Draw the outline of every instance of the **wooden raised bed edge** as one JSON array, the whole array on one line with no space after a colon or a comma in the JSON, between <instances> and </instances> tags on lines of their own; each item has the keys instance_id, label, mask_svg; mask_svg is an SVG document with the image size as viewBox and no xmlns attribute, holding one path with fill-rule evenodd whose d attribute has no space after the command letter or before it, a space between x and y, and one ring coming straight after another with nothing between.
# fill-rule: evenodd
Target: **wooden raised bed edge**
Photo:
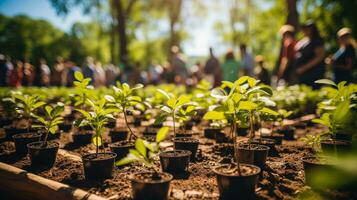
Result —
<instances>
[{"instance_id":1,"label":"wooden raised bed edge","mask_svg":"<svg viewBox=\"0 0 357 200\"><path fill-rule=\"evenodd\" d=\"M70 200L107 200L104 198L87 192L83 190L72 187L65 184L50 180L34 174L28 172L10 165L0 162L0 189L1 193L9 194L11 197L15 197L22 200L43 200L47 199Z\"/></svg>"}]
</instances>

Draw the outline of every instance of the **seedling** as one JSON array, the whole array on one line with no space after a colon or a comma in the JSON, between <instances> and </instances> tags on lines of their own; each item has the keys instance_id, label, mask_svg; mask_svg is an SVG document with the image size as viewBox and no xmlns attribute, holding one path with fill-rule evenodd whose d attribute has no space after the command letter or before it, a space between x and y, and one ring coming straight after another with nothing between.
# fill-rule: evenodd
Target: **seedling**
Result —
<instances>
[{"instance_id":1,"label":"seedling","mask_svg":"<svg viewBox=\"0 0 357 200\"><path fill-rule=\"evenodd\" d=\"M176 138L176 121L183 122L188 120L190 116L194 115L196 113L195 110L194 102L190 101L191 99L189 96L185 95L181 95L178 97L170 93L165 92L164 90L158 89L156 90L166 97L167 101L166 101L165 105L161 105L159 106L161 111L162 111L156 119L155 124L161 123L166 120L168 116L172 117L173 123L174 135Z\"/></svg>"},{"instance_id":2,"label":"seedling","mask_svg":"<svg viewBox=\"0 0 357 200\"><path fill-rule=\"evenodd\" d=\"M135 144L135 149L131 149L129 150L129 154L124 158L119 161L115 162L117 166L120 166L128 164L135 162L139 162L150 168L154 170L155 173L159 172L158 171L155 166L154 163L154 158L158 156L157 155L159 152L160 148L160 144L166 137L168 133L169 129L168 127L161 127L157 133L155 142L151 143L139 138L136 139Z\"/></svg>"},{"instance_id":3,"label":"seedling","mask_svg":"<svg viewBox=\"0 0 357 200\"><path fill-rule=\"evenodd\" d=\"M33 128L43 128L46 132L43 145L45 148L47 145L48 135L51 134L56 134L56 133L58 129L58 124L64 123L63 122L63 117L61 117L61 114L64 110L64 105L61 103L57 103L54 107L49 105L45 105L45 110L46 116L44 116L44 117L33 114L31 115L36 119L37 119L40 124L32 125Z\"/></svg>"},{"instance_id":4,"label":"seedling","mask_svg":"<svg viewBox=\"0 0 357 200\"><path fill-rule=\"evenodd\" d=\"M77 71L74 74L76 81L74 81L74 85L75 87L73 96L75 101L74 106L81 109L84 109L86 103L88 102L87 99L91 98L92 100L95 96L93 93L93 86L89 85L89 84L91 80L90 78L84 78L83 74L81 72Z\"/></svg>"},{"instance_id":5,"label":"seedling","mask_svg":"<svg viewBox=\"0 0 357 200\"><path fill-rule=\"evenodd\" d=\"M75 123L78 127L82 127L83 126L88 125L93 129L95 133L92 138L92 142L96 147L96 155L98 155L99 151L99 147L102 146L102 135L105 129L105 125L107 124L109 119L114 119L113 115L111 114L117 111L117 109L112 107L108 106L105 98L102 98L102 99L95 101L88 99L87 100L89 106L90 104L91 110L92 111L88 111L80 109L75 109L78 111L83 115L83 118L81 118L75 121Z\"/></svg>"},{"instance_id":6,"label":"seedling","mask_svg":"<svg viewBox=\"0 0 357 200\"><path fill-rule=\"evenodd\" d=\"M114 97L109 95L105 95L105 99L118 109L118 112L122 112L124 116L126 126L130 132L128 141L131 141L132 135L136 137L129 125L127 117L127 111L131 109L136 105L142 103L142 98L136 95L135 96L135 91L143 87L142 83L137 85L132 88L127 84L125 83L121 84L120 82L117 82L117 86L113 86L114 93Z\"/></svg>"}]
</instances>

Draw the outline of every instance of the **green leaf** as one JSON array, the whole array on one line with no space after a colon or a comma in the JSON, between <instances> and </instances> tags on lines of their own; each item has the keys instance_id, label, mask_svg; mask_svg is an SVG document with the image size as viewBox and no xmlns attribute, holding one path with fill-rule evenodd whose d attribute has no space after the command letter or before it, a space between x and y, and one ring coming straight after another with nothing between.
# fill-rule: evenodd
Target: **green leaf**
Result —
<instances>
[{"instance_id":1,"label":"green leaf","mask_svg":"<svg viewBox=\"0 0 357 200\"><path fill-rule=\"evenodd\" d=\"M249 77L247 80L250 87L254 87L256 85L257 81L256 79Z\"/></svg>"},{"instance_id":2,"label":"green leaf","mask_svg":"<svg viewBox=\"0 0 357 200\"><path fill-rule=\"evenodd\" d=\"M229 81L222 81L222 86L223 88L227 87L232 88L234 87L234 83L233 83Z\"/></svg>"},{"instance_id":3,"label":"green leaf","mask_svg":"<svg viewBox=\"0 0 357 200\"><path fill-rule=\"evenodd\" d=\"M174 109L172 108L175 108L177 101L178 100L174 97L170 98L169 98L167 102L167 104L170 108Z\"/></svg>"},{"instance_id":4,"label":"green leaf","mask_svg":"<svg viewBox=\"0 0 357 200\"><path fill-rule=\"evenodd\" d=\"M321 119L312 119L312 122L324 125L328 127L330 127L330 123L327 121L325 121Z\"/></svg>"},{"instance_id":5,"label":"green leaf","mask_svg":"<svg viewBox=\"0 0 357 200\"><path fill-rule=\"evenodd\" d=\"M51 116L52 107L48 105L44 107L46 108L45 109L48 115Z\"/></svg>"},{"instance_id":6,"label":"green leaf","mask_svg":"<svg viewBox=\"0 0 357 200\"><path fill-rule=\"evenodd\" d=\"M138 160L138 158L137 158L133 155L132 154L128 154L127 156L120 160L115 163L116 166L121 166L129 164L134 162Z\"/></svg>"},{"instance_id":7,"label":"green leaf","mask_svg":"<svg viewBox=\"0 0 357 200\"><path fill-rule=\"evenodd\" d=\"M240 85L241 85L247 81L249 77L247 76L243 76L239 78L235 83L235 84Z\"/></svg>"},{"instance_id":8,"label":"green leaf","mask_svg":"<svg viewBox=\"0 0 357 200\"><path fill-rule=\"evenodd\" d=\"M170 98L169 94L165 91L161 89L157 89L157 91L163 95L168 99L170 99Z\"/></svg>"},{"instance_id":9,"label":"green leaf","mask_svg":"<svg viewBox=\"0 0 357 200\"><path fill-rule=\"evenodd\" d=\"M265 113L270 114L274 116L278 116L279 114L279 113L275 111L265 107L260 110L260 111Z\"/></svg>"},{"instance_id":10,"label":"green leaf","mask_svg":"<svg viewBox=\"0 0 357 200\"><path fill-rule=\"evenodd\" d=\"M115 102L115 100L113 96L109 95L105 95L104 98L109 102Z\"/></svg>"},{"instance_id":11,"label":"green leaf","mask_svg":"<svg viewBox=\"0 0 357 200\"><path fill-rule=\"evenodd\" d=\"M142 139L138 138L135 143L135 147L138 152L144 157L146 157L146 151L147 151L144 143Z\"/></svg>"},{"instance_id":12,"label":"green leaf","mask_svg":"<svg viewBox=\"0 0 357 200\"><path fill-rule=\"evenodd\" d=\"M203 119L208 120L221 120L226 119L225 114L224 116L224 112L210 111L208 111L208 113L207 111L203 117Z\"/></svg>"},{"instance_id":13,"label":"green leaf","mask_svg":"<svg viewBox=\"0 0 357 200\"><path fill-rule=\"evenodd\" d=\"M79 71L76 71L74 75L76 79L76 80L81 81L82 81L84 77L83 78L83 74Z\"/></svg>"},{"instance_id":14,"label":"green leaf","mask_svg":"<svg viewBox=\"0 0 357 200\"><path fill-rule=\"evenodd\" d=\"M211 91L211 96L218 99L226 99L227 97L227 95L225 91L221 88L216 88Z\"/></svg>"},{"instance_id":15,"label":"green leaf","mask_svg":"<svg viewBox=\"0 0 357 200\"><path fill-rule=\"evenodd\" d=\"M58 116L64 111L64 107L62 106L56 106L51 112L51 116L53 117L57 117Z\"/></svg>"},{"instance_id":16,"label":"green leaf","mask_svg":"<svg viewBox=\"0 0 357 200\"><path fill-rule=\"evenodd\" d=\"M169 128L167 127L162 127L162 129L161 127L157 133L156 138L156 142L159 143L165 139L167 135L168 131L169 133Z\"/></svg>"},{"instance_id":17,"label":"green leaf","mask_svg":"<svg viewBox=\"0 0 357 200\"><path fill-rule=\"evenodd\" d=\"M318 79L320 80L316 80L315 83L321 84L325 84L330 85L337 87L337 86L332 80L326 79Z\"/></svg>"},{"instance_id":18,"label":"green leaf","mask_svg":"<svg viewBox=\"0 0 357 200\"><path fill-rule=\"evenodd\" d=\"M96 146L102 146L102 140L101 136L95 136L93 137L92 138L92 143Z\"/></svg>"},{"instance_id":19,"label":"green leaf","mask_svg":"<svg viewBox=\"0 0 357 200\"><path fill-rule=\"evenodd\" d=\"M142 84L136 84L132 89L132 90L136 90L144 87L144 85Z\"/></svg>"},{"instance_id":20,"label":"green leaf","mask_svg":"<svg viewBox=\"0 0 357 200\"><path fill-rule=\"evenodd\" d=\"M177 106L181 106L185 104L190 102L190 97L186 95L181 95L178 99L176 105Z\"/></svg>"},{"instance_id":21,"label":"green leaf","mask_svg":"<svg viewBox=\"0 0 357 200\"><path fill-rule=\"evenodd\" d=\"M257 109L258 105L256 103L248 101L241 101L239 105L238 109L243 110L249 110L249 111Z\"/></svg>"}]
</instances>

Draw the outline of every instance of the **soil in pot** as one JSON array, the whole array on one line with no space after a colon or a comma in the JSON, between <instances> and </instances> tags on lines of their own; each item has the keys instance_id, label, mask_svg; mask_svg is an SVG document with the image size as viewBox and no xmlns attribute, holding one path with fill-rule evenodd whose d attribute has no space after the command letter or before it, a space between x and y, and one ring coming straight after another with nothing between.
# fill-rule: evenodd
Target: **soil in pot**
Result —
<instances>
[{"instance_id":1,"label":"soil in pot","mask_svg":"<svg viewBox=\"0 0 357 200\"><path fill-rule=\"evenodd\" d=\"M187 129L185 130L178 130L176 133L176 137L192 137L193 134L192 131L191 131Z\"/></svg>"},{"instance_id":2,"label":"soil in pot","mask_svg":"<svg viewBox=\"0 0 357 200\"><path fill-rule=\"evenodd\" d=\"M236 156L240 163L249 164L253 164L259 167L263 170L265 165L266 160L268 155L269 149L269 147L267 146L256 144L239 144L235 151L236 151Z\"/></svg>"},{"instance_id":3,"label":"soil in pot","mask_svg":"<svg viewBox=\"0 0 357 200\"><path fill-rule=\"evenodd\" d=\"M135 146L133 142L124 141L121 141L107 145L110 147L111 151L115 153L116 154L116 158L117 160L121 160L122 158L126 157L129 152L129 150L134 148L134 146Z\"/></svg>"},{"instance_id":4,"label":"soil in pot","mask_svg":"<svg viewBox=\"0 0 357 200\"><path fill-rule=\"evenodd\" d=\"M15 144L16 153L19 155L25 155L28 153L27 144L40 141L42 133L22 133L20 134L13 135L14 144Z\"/></svg>"},{"instance_id":5,"label":"soil in pot","mask_svg":"<svg viewBox=\"0 0 357 200\"><path fill-rule=\"evenodd\" d=\"M240 164L241 175L239 175L237 167L233 168L229 167L230 165L219 166L214 168L213 167L213 171L216 175L217 182L221 200L237 200L241 199L244 200L255 199L255 188L258 181L258 178L261 171L259 167L252 165L244 164Z\"/></svg>"},{"instance_id":6,"label":"soil in pot","mask_svg":"<svg viewBox=\"0 0 357 200\"><path fill-rule=\"evenodd\" d=\"M125 129L114 129L109 131L109 135L111 139L111 142L116 142L126 140L128 135L128 131Z\"/></svg>"},{"instance_id":7,"label":"soil in pot","mask_svg":"<svg viewBox=\"0 0 357 200\"><path fill-rule=\"evenodd\" d=\"M275 147L275 142L276 144L275 140L266 138L260 138L262 139L257 138L259 139L254 139L250 142L253 144L257 144L262 145L270 147L269 148L268 156L278 156L278 153Z\"/></svg>"},{"instance_id":8,"label":"soil in pot","mask_svg":"<svg viewBox=\"0 0 357 200\"><path fill-rule=\"evenodd\" d=\"M324 154L333 155L336 153L338 154L336 155L342 155L347 152L350 152L352 149L352 144L350 141L336 140L322 140L321 143L321 148Z\"/></svg>"},{"instance_id":9,"label":"soil in pot","mask_svg":"<svg viewBox=\"0 0 357 200\"><path fill-rule=\"evenodd\" d=\"M173 151L168 151L162 152L159 154L161 166L163 172L167 172L171 174L176 178L184 177L188 175L188 171L191 153L190 151L184 150L175 150Z\"/></svg>"},{"instance_id":10,"label":"soil in pot","mask_svg":"<svg viewBox=\"0 0 357 200\"><path fill-rule=\"evenodd\" d=\"M38 132L37 131L37 129L34 129L20 128L6 127L4 128L6 136L5 140L7 141L11 141L13 139L12 137L17 134L26 133Z\"/></svg>"},{"instance_id":11,"label":"soil in pot","mask_svg":"<svg viewBox=\"0 0 357 200\"><path fill-rule=\"evenodd\" d=\"M102 153L94 154L96 153L88 154L82 156L82 160L84 169L85 178L89 180L100 180L110 178L112 177L112 173L114 168L114 164L116 156L117 156L116 153L110 152L108 153Z\"/></svg>"},{"instance_id":12,"label":"soil in pot","mask_svg":"<svg viewBox=\"0 0 357 200\"><path fill-rule=\"evenodd\" d=\"M196 156L197 150L198 150L199 140L192 138L186 137L183 137L179 138L175 138L173 139L174 147L175 150L187 150L191 152L192 153L190 157L191 157L191 161L194 161Z\"/></svg>"},{"instance_id":13,"label":"soil in pot","mask_svg":"<svg viewBox=\"0 0 357 200\"><path fill-rule=\"evenodd\" d=\"M72 134L72 139L74 144L83 145L90 144L92 139L93 133L92 131L79 131L77 132Z\"/></svg>"},{"instance_id":14,"label":"soil in pot","mask_svg":"<svg viewBox=\"0 0 357 200\"><path fill-rule=\"evenodd\" d=\"M28 144L27 145L32 167L37 168L50 168L54 165L59 147L59 143L54 141L48 141L46 146L43 141L39 141L41 142L35 142Z\"/></svg>"},{"instance_id":15,"label":"soil in pot","mask_svg":"<svg viewBox=\"0 0 357 200\"><path fill-rule=\"evenodd\" d=\"M292 126L286 126L279 128L275 131L278 131L276 132L283 135L283 139L288 140L295 140L295 132L296 128Z\"/></svg>"},{"instance_id":16,"label":"soil in pot","mask_svg":"<svg viewBox=\"0 0 357 200\"><path fill-rule=\"evenodd\" d=\"M204 137L211 139L215 139L216 138L216 134L218 134L223 130L219 128L214 128L208 127L210 128L205 128L204 131Z\"/></svg>"},{"instance_id":17,"label":"soil in pot","mask_svg":"<svg viewBox=\"0 0 357 200\"><path fill-rule=\"evenodd\" d=\"M132 192L133 198L135 200L167 200L170 186L170 183L173 177L171 174L166 173L144 172L140 172L142 173L138 173L131 175L130 179L131 181Z\"/></svg>"}]
</instances>

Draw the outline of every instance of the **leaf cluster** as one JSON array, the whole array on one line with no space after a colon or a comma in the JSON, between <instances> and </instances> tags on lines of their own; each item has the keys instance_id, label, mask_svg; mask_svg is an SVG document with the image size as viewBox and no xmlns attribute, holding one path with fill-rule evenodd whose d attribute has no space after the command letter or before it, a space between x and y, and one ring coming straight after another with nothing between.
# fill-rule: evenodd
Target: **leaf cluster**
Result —
<instances>
[{"instance_id":1,"label":"leaf cluster","mask_svg":"<svg viewBox=\"0 0 357 200\"><path fill-rule=\"evenodd\" d=\"M33 128L41 128L45 129L47 133L55 134L57 132L59 123L60 124L63 123L63 117L61 117L61 114L64 110L64 105L60 102L55 105L56 106L46 105L45 108L45 116L40 116L33 114L33 117L40 123L32 125Z\"/></svg>"}]
</instances>

